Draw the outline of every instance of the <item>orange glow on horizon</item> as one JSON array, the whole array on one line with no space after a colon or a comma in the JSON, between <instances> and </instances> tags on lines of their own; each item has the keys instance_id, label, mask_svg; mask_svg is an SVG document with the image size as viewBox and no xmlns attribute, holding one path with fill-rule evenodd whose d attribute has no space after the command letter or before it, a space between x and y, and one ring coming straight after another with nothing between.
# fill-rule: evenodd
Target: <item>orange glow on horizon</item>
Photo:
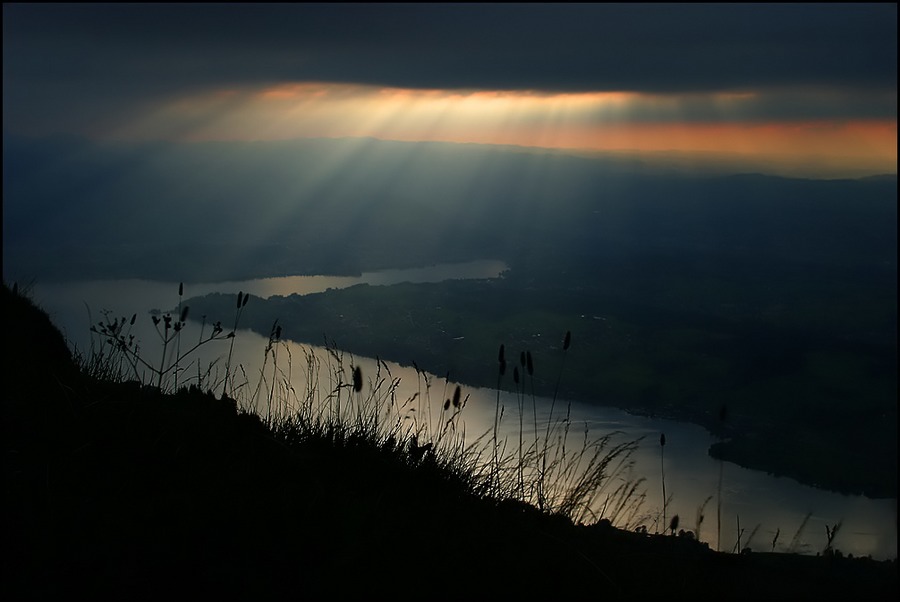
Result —
<instances>
[{"instance_id":1,"label":"orange glow on horizon","mask_svg":"<svg viewBox=\"0 0 900 602\"><path fill-rule=\"evenodd\" d=\"M856 169L867 165L875 173L897 173L897 120L893 119L857 119L768 121L741 117L765 94L757 91L724 92L701 95L651 95L628 92L550 93L536 91L434 90L402 89L356 85L303 82L274 85L254 90L220 90L175 101L113 133L114 138L171 138L188 141L366 137L402 141L438 141L594 151L728 153L739 155L848 162Z\"/></svg>"}]
</instances>

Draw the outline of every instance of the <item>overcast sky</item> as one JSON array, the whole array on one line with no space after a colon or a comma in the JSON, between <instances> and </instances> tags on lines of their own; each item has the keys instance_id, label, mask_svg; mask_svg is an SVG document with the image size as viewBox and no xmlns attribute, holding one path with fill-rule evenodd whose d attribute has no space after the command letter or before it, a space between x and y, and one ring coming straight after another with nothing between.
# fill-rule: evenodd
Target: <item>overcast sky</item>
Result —
<instances>
[{"instance_id":1,"label":"overcast sky","mask_svg":"<svg viewBox=\"0 0 900 602\"><path fill-rule=\"evenodd\" d=\"M199 106L211 116L210 100L231 97L232 123L251 127L249 93L284 99L287 89L310 106L309 82L351 85L319 88L320 99L362 94L359 84L399 90L522 92L529 96L610 92L621 94L580 98L604 99L604 110L581 111L579 119L592 123L610 115L610 101L627 99L630 122L849 121L877 123L880 137L891 123L896 144L897 4L462 4L249 4L143 5L3 4L3 111L5 132L36 133L111 131L136 135L136 122L162 130L160 107L164 107L169 130L185 127L184 107L193 107L192 127L197 127ZM394 137L416 137L411 131Z\"/></svg>"}]
</instances>

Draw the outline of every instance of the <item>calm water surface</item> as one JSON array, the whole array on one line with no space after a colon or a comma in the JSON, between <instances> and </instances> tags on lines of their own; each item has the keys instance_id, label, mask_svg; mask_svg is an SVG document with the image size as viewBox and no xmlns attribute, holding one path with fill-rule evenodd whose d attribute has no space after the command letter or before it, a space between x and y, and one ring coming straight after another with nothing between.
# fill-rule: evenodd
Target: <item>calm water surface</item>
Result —
<instances>
[{"instance_id":1,"label":"calm water surface","mask_svg":"<svg viewBox=\"0 0 900 602\"><path fill-rule=\"evenodd\" d=\"M641 506L629 518L655 531L662 521L662 470L664 465L668 518L679 514L679 528L696 530L699 508L704 507L700 538L724 550L733 550L740 534L741 546L749 545L753 550L770 551L777 532L776 551L820 552L826 545L826 525L842 525L833 545L843 552L883 559L897 557L896 500L877 500L828 492L709 458L707 451L713 437L704 429L693 424L634 416L615 409L551 399L525 397L521 425L524 444L535 439L535 414L538 439L543 440L547 421L559 417L570 407L572 423L567 445L579 449L587 428L591 438L618 431L614 443L640 439L630 470L615 477L622 480L644 479L640 491L646 496ZM150 358L158 338L146 313L153 308L170 308L177 304L178 283L137 280L37 283L31 293L77 349L90 349L89 323L100 320L105 309L115 316L139 315L133 331ZM353 277L304 276L218 283L185 283L185 297L242 291L263 297L317 292L364 283L375 285L403 282L431 282L454 278L495 277L507 267L500 261L483 261L410 270L390 270ZM394 393L395 407L408 420L431 426L433 433L443 422L442 406L457 384L390 362L383 362L380 374L397 383ZM322 347L286 342L279 356L279 367L286 371L290 355L290 381L296 392L308 391L307 358L317 358L321 400L333 386L334 360ZM479 435L492 432L498 401L497 390L462 386L463 397L469 395L458 430L469 444ZM244 389L250 391L258 380L267 340L245 329L236 334L233 364L241 364L250 382ZM509 453L517 453L520 432L519 399L513 392L501 392L498 399L503 411L499 437L507 437ZM226 342L215 342L201 348L192 370L218 359L220 368L228 351ZM375 359L344 355L346 365L359 365L370 382L380 371ZM720 470L722 484L720 533L716 523ZM184 332L186 338L199 337L200 324L190 323ZM665 457L660 455L659 434L666 433ZM256 408L265 414L264 402Z\"/></svg>"}]
</instances>

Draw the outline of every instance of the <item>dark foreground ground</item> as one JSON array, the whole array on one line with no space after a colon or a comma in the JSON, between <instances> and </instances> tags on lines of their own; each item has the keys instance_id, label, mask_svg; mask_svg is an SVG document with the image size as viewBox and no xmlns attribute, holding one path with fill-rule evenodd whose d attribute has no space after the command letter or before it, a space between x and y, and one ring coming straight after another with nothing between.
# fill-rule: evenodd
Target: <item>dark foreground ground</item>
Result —
<instances>
[{"instance_id":1,"label":"dark foreground ground","mask_svg":"<svg viewBox=\"0 0 900 602\"><path fill-rule=\"evenodd\" d=\"M307 599L365 597L432 599L496 596L622 598L792 599L895 600L897 591L897 561L752 553L744 555L720 554L685 538L640 535L603 526L579 527L529 508L472 497L461 479L449 478L429 462L412 462L403 449L375 449L361 441L336 446L321 439L275 437L257 418L237 413L232 402L196 392L167 397L143 388L87 380L73 367L63 340L44 314L4 287L4 454L3 599L139 599L148 598Z\"/></svg>"}]
</instances>

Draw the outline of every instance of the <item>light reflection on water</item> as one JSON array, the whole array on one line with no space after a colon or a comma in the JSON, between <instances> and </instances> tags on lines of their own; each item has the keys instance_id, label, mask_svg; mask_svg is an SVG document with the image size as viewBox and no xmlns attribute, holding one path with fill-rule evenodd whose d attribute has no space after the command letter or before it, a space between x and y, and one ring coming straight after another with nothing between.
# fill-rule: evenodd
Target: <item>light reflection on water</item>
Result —
<instances>
[{"instance_id":1,"label":"light reflection on water","mask_svg":"<svg viewBox=\"0 0 900 602\"><path fill-rule=\"evenodd\" d=\"M770 551L777 531L776 551L822 552L826 544L826 526L842 525L833 545L844 553L877 558L897 558L896 500L874 500L861 496L848 496L807 487L787 478L780 478L714 460L706 454L713 437L702 428L688 423L634 416L618 410L573 402L571 408L572 425L568 441L579 448L586 424L592 437L620 430L624 433L614 440L623 442L643 437L635 453L632 472L622 478L645 478L641 486L646 498L639 511L650 532L662 527L662 461L658 435L665 433L664 459L667 519L679 514L679 529L696 530L698 509L704 508L700 532L701 539L724 550L733 550L741 533L741 544L759 551ZM31 295L46 310L76 348L89 349L88 308L94 323L101 319L101 309L110 309L115 316L139 315L134 332L145 352L154 358L153 344L158 338L145 314L152 308L169 308L177 301L178 283L120 280L35 285ZM437 281L449 278L494 277L507 267L501 262L475 262L414 270L393 270L354 277L289 277L225 283L185 285L185 297L217 292L236 293L240 290L259 296L304 294L366 282L370 284ZM416 420L434 427L441 423L442 405L457 384L429 374L430 389L414 369L385 361L393 377L401 379L395 395L398 405L416 396ZM467 442L492 431L498 399L496 390L462 386L463 396L470 396L462 416ZM259 374L267 339L246 329L237 333L233 363L242 365L250 380ZM307 390L305 357L308 352L319 358L323 370L335 369L324 348L285 342L291 358L291 382L296 392ZM544 436L552 399L524 399L523 441L535 439L534 412L536 403L538 440ZM509 391L500 393L503 416L500 433L508 438L510 449L517 450L519 433L518 398ZM228 343L215 341L201 348L191 370L220 358L217 369L222 371ZM345 360L360 366L367 378L377 373L376 359L346 355ZM721 532L716 524L720 468L722 472ZM553 417L561 417L569 406L567 401L556 400ZM188 337L199 336L199 323L189 323L184 335ZM319 374L326 389L330 386L328 374ZM286 369L286 353L279 355L282 369Z\"/></svg>"}]
</instances>

